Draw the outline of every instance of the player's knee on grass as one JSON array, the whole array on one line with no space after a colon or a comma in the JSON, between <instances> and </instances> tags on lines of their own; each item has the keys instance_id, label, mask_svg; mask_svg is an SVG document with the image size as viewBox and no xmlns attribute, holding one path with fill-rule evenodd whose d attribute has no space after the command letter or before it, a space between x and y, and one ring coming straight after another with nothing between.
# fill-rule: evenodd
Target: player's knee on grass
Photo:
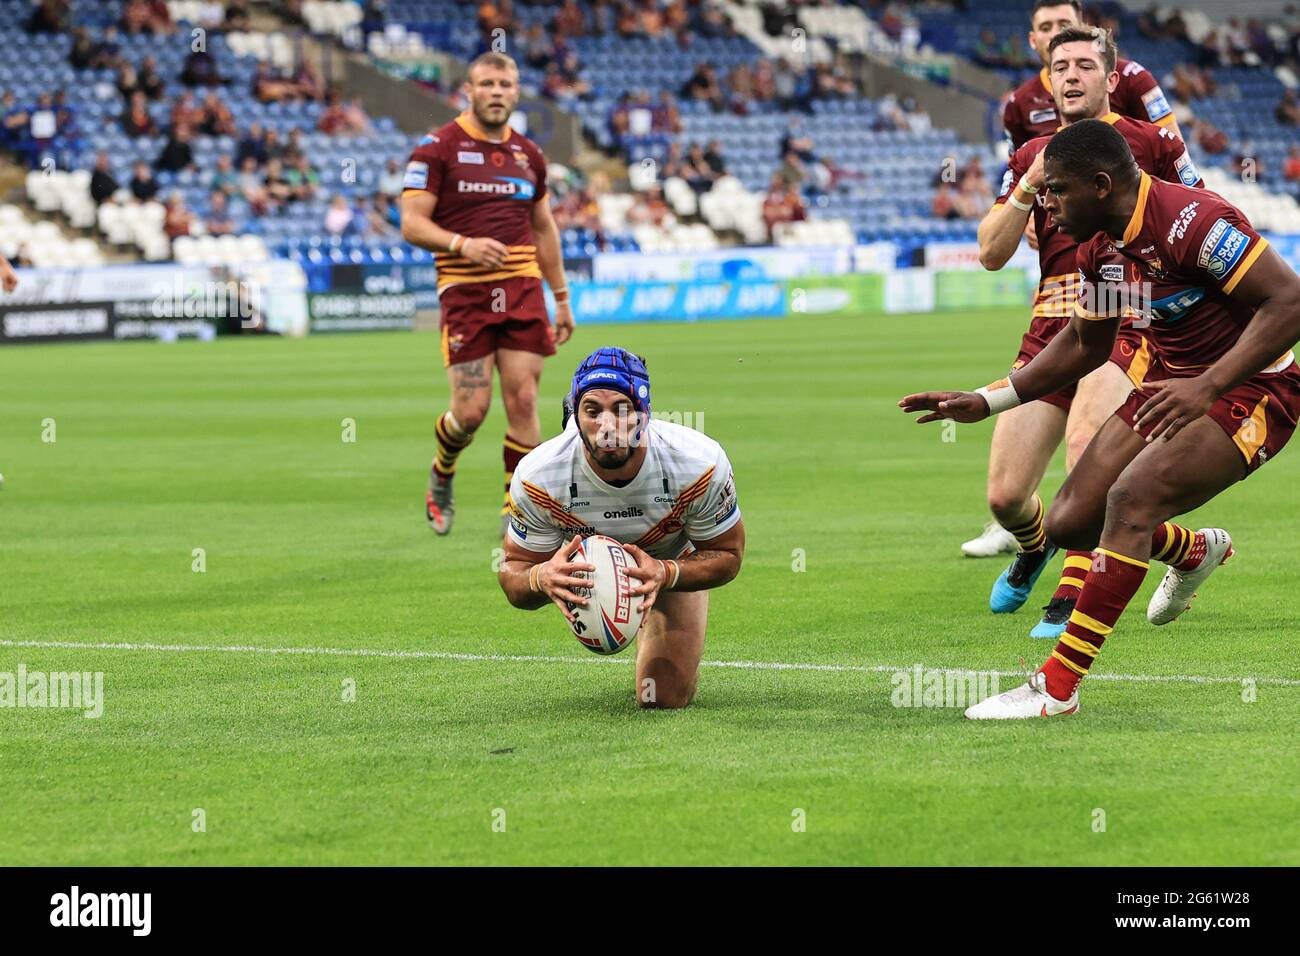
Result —
<instances>
[{"instance_id":1,"label":"player's knee on grass","mask_svg":"<svg viewBox=\"0 0 1300 956\"><path fill-rule=\"evenodd\" d=\"M490 405L490 391L483 399L463 399L459 401L453 401L451 410L462 430L471 433L477 431L485 419Z\"/></svg>"},{"instance_id":2,"label":"player's knee on grass","mask_svg":"<svg viewBox=\"0 0 1300 956\"><path fill-rule=\"evenodd\" d=\"M1146 478L1123 476L1112 486L1107 496L1106 527L1112 530L1153 533L1156 527L1169 516L1169 506Z\"/></svg>"},{"instance_id":3,"label":"player's knee on grass","mask_svg":"<svg viewBox=\"0 0 1300 956\"><path fill-rule=\"evenodd\" d=\"M679 709L688 706L694 698L697 687L697 675L685 673L681 667L668 658L653 658L638 668L637 689L637 703L644 709Z\"/></svg>"}]
</instances>

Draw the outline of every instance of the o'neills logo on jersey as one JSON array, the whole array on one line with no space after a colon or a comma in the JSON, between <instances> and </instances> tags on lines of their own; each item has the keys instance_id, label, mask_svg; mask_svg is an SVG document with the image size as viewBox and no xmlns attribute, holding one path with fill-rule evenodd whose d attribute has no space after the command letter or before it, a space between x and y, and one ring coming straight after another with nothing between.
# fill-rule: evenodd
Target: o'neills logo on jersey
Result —
<instances>
[{"instance_id":1,"label":"o'neills logo on jersey","mask_svg":"<svg viewBox=\"0 0 1300 956\"><path fill-rule=\"evenodd\" d=\"M630 505L627 509L615 511L606 511L603 516L607 519L626 518L634 518L643 517L644 513L641 509Z\"/></svg>"},{"instance_id":2,"label":"o'neills logo on jersey","mask_svg":"<svg viewBox=\"0 0 1300 956\"><path fill-rule=\"evenodd\" d=\"M521 199L532 199L535 192L534 184L528 180L511 177L501 177L495 180L483 181L474 181L460 180L457 184L457 191L461 193L472 193L505 196Z\"/></svg>"}]
</instances>

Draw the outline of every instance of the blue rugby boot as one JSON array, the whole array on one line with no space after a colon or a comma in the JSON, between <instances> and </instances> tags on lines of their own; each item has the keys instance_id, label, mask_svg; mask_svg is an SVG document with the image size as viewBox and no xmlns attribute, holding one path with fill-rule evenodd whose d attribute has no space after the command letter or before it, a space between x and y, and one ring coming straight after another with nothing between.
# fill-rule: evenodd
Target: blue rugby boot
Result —
<instances>
[{"instance_id":1,"label":"blue rugby boot","mask_svg":"<svg viewBox=\"0 0 1300 956\"><path fill-rule=\"evenodd\" d=\"M995 613L1013 613L1026 603L1037 580L1058 549L1047 543L1043 548L1032 551L1019 551L1011 564L994 583L990 596L990 608Z\"/></svg>"}]
</instances>

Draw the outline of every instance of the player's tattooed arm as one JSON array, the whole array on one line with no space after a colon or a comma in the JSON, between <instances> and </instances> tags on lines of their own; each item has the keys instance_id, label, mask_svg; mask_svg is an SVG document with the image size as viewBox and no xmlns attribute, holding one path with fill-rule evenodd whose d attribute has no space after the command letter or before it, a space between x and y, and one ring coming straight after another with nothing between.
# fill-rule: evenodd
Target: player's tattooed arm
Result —
<instances>
[{"instance_id":1,"label":"player's tattooed arm","mask_svg":"<svg viewBox=\"0 0 1300 956\"><path fill-rule=\"evenodd\" d=\"M743 559L745 536L743 521L737 521L735 525L721 535L711 539L692 542L697 550L677 562L679 570L672 591L694 591L711 589L727 584L738 575ZM671 582L671 575L664 563L647 555L634 545L624 545L638 562L638 568L629 570L629 574L641 580L642 584L632 593L652 595Z\"/></svg>"},{"instance_id":2,"label":"player's tattooed arm","mask_svg":"<svg viewBox=\"0 0 1300 956\"><path fill-rule=\"evenodd\" d=\"M1170 439L1189 423L1204 415L1221 395L1272 365L1300 340L1300 278L1272 247L1267 247L1229 293L1231 298L1252 306L1256 310L1234 346L1201 375L1150 384L1157 392L1138 411L1134 426L1141 431L1150 428L1147 440Z\"/></svg>"}]
</instances>

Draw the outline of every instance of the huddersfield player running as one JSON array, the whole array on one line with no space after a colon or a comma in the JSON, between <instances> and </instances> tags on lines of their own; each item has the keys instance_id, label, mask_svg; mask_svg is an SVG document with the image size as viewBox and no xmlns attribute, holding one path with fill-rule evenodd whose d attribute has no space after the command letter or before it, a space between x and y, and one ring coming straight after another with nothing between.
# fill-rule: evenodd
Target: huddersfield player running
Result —
<instances>
[{"instance_id":1,"label":"huddersfield player running","mask_svg":"<svg viewBox=\"0 0 1300 956\"><path fill-rule=\"evenodd\" d=\"M1214 193L1154 179L1138 168L1123 136L1107 123L1084 120L1055 135L1045 151L1045 205L1059 227L1082 243L1077 256L1084 287L1070 327L1021 370L976 392L934 392L911 395L899 402L904 411L927 411L919 423L946 418L970 423L1058 390L1108 360L1126 308L1147 315L1156 359L1142 389L1136 389L1100 430L1050 506L1046 529L1049 539L1067 548L1099 550L1068 625L1051 656L1025 685L967 709L971 719L1006 719L1074 713L1078 708L1080 683L1146 575L1151 558L1172 564L1148 605L1147 620L1159 624L1173 620L1187 607L1195 590L1231 552L1231 541L1222 529L1189 530L1170 523L1170 518L1199 507L1276 456L1294 432L1300 407L1300 375L1291 348L1300 338L1300 279L1239 210Z\"/></svg>"},{"instance_id":2,"label":"huddersfield player running","mask_svg":"<svg viewBox=\"0 0 1300 956\"><path fill-rule=\"evenodd\" d=\"M499 374L508 427L504 440L505 501L501 510L504 535L511 478L518 461L541 440L536 401L543 361L571 336L574 324L563 270L559 238L547 195L545 158L538 146L507 125L519 99L518 68L510 56L487 52L471 63L463 89L471 108L421 141L408 161L401 203L402 236L409 242L436 253L437 286L441 310L441 349L451 388L451 407L435 423L436 445L426 500L426 517L433 531L442 536L451 530L454 513L452 486L457 459L482 423L490 406L494 367ZM548 319L541 282L544 276L557 301L554 329Z\"/></svg>"},{"instance_id":3,"label":"huddersfield player running","mask_svg":"<svg viewBox=\"0 0 1300 956\"><path fill-rule=\"evenodd\" d=\"M1109 360L1078 383L1007 412L995 425L990 451L987 490L988 503L997 524L1015 537L1019 553L993 584L989 605L995 613L1011 613L1021 608L1056 550L1043 534L1043 505L1036 491L1062 438L1066 439L1066 469L1070 470L1104 421L1144 379L1152 354L1141 332L1129 320L1121 329ZM1052 138L1049 134L1032 139L1012 156L1001 194L978 230L982 264L993 271L1002 268L1015 252L1027 221L1032 221L1039 239L1040 280L1031 321L1012 369L1022 367L1069 325L1078 289L1075 240L1060 230L1042 205L1043 151ZM1094 118L1112 125L1128 141L1139 167L1162 179L1203 186L1183 142L1164 128L1119 116L1110 109L1109 96L1119 82L1116 47L1106 30L1089 27L1062 29L1051 42L1048 54L1059 112L1066 125ZM1031 636L1055 638L1063 633L1092 557L1087 553L1069 552L1060 581Z\"/></svg>"},{"instance_id":4,"label":"huddersfield player running","mask_svg":"<svg viewBox=\"0 0 1300 956\"><path fill-rule=\"evenodd\" d=\"M623 543L638 565L627 572L642 582L631 593L642 597L646 615L637 642L636 673L637 698L642 707L681 708L695 696L706 628L709 590L727 584L739 573L746 541L731 466L720 444L697 431L650 417L650 380L643 360L619 348L601 348L582 361L574 375L569 397L574 412L561 434L541 444L518 465L511 487L511 516L499 581L511 605L530 610L554 604L568 617L564 602L587 604L572 590L586 585L574 572L595 570L592 565L570 560L582 537L603 533Z\"/></svg>"},{"instance_id":5,"label":"huddersfield player running","mask_svg":"<svg viewBox=\"0 0 1300 956\"><path fill-rule=\"evenodd\" d=\"M1035 137L1052 134L1066 121L1057 103L1051 76L1051 43L1062 30L1084 28L1081 4L1076 0L1038 0L1032 11L1028 42L1044 63L1040 73L1023 84L1012 93L1004 107L1003 124L1009 144L1009 153L1013 153ZM1182 136L1166 97L1152 74L1138 63L1117 57L1115 67L1119 78L1110 94L1110 108L1122 116L1139 121L1148 121L1167 129L1174 135ZM981 535L962 544L962 553L969 557L989 557L1016 550L1017 540L994 522L989 522ZM1031 225L1027 225L1025 234L1034 248L1038 240Z\"/></svg>"}]
</instances>

